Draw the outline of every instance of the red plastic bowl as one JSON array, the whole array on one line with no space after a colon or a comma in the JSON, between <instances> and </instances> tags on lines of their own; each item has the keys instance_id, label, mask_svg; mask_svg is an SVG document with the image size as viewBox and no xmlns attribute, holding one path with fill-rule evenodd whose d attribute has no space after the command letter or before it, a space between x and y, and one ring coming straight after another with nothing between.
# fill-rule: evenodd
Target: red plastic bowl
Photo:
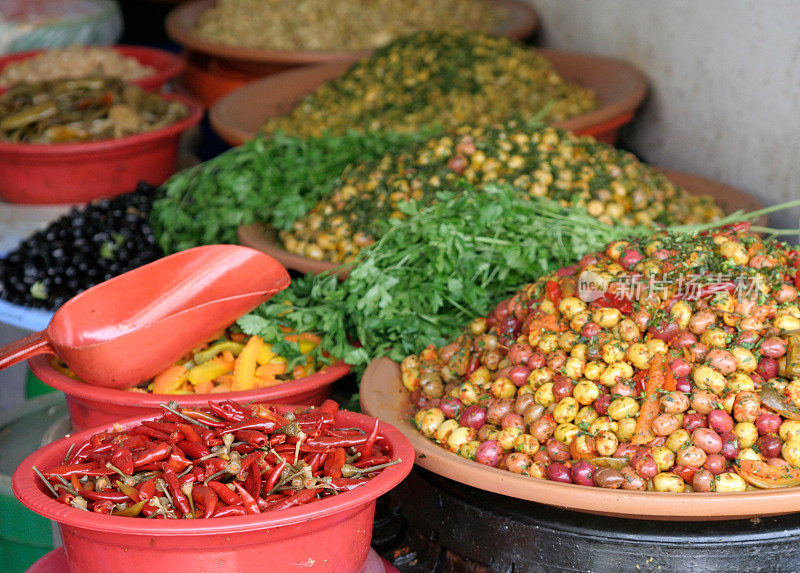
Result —
<instances>
[{"instance_id":1,"label":"red plastic bowl","mask_svg":"<svg viewBox=\"0 0 800 573\"><path fill-rule=\"evenodd\" d=\"M132 190L140 180L156 185L162 184L175 170L180 134L200 121L203 111L200 105L191 99L177 95L161 95L166 99L181 102L189 108L189 117L155 131L114 139L81 143L47 144L15 143L0 142L0 197L12 203L37 204L81 203L98 198L114 196Z\"/></svg>"},{"instance_id":2,"label":"red plastic bowl","mask_svg":"<svg viewBox=\"0 0 800 573\"><path fill-rule=\"evenodd\" d=\"M209 400L221 400L230 399L241 402L319 405L330 395L332 384L350 371L350 367L343 363L336 364L309 376L274 386L253 390L223 393L182 395L153 394L106 388L90 385L73 379L57 371L49 362L51 356L41 355L28 360L29 367L36 377L46 384L65 393L67 405L73 428L78 431L135 416L152 415L161 411L159 404L175 400L183 407L206 407Z\"/></svg>"},{"instance_id":3,"label":"red plastic bowl","mask_svg":"<svg viewBox=\"0 0 800 573\"><path fill-rule=\"evenodd\" d=\"M392 458L402 458L402 463L386 468L367 484L352 491L284 511L237 517L185 520L158 520L118 517L82 511L56 502L48 495L32 468L46 469L61 464L71 445L85 441L102 428L81 432L43 447L26 458L14 472L12 485L15 496L31 510L58 523L71 571L102 571L106 573L128 573L132 571L195 571L229 573L236 571L283 571L306 570L342 573L359 572L369 552L376 498L394 487L405 478L413 466L414 451L407 439L392 426L381 422L378 431L384 437ZM337 424L371 430L374 418L340 410L335 417ZM144 416L121 422L127 427L154 416Z\"/></svg>"},{"instance_id":4,"label":"red plastic bowl","mask_svg":"<svg viewBox=\"0 0 800 573\"><path fill-rule=\"evenodd\" d=\"M162 87L166 82L180 74L184 67L184 61L176 55L166 51L148 47L119 45L111 47L121 55L134 58L142 64L153 67L155 71L152 75L140 78L131 82L149 91L155 91ZM37 55L47 50L34 50L30 51L13 53L0 58L0 72L9 64L21 61ZM6 89L0 88L0 94Z\"/></svg>"}]
</instances>

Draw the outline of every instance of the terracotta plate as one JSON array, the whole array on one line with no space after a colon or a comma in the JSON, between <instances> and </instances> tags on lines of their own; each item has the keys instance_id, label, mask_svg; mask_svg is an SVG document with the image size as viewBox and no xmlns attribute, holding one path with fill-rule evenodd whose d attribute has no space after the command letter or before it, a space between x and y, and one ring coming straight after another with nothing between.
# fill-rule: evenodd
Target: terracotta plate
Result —
<instances>
[{"instance_id":1,"label":"terracotta plate","mask_svg":"<svg viewBox=\"0 0 800 573\"><path fill-rule=\"evenodd\" d=\"M256 135L267 118L288 114L299 100L327 81L340 77L348 70L351 64L339 62L282 72L250 83L218 100L209 110L209 118L214 130L230 145L240 145ZM643 101L647 88L646 79L638 70L623 61L591 55L544 50L538 51L549 60L560 75L567 80L592 89L596 92L601 106L597 110L554 124L580 134L593 135L604 141L612 142L607 136L632 119L635 111Z\"/></svg>"},{"instance_id":2,"label":"terracotta plate","mask_svg":"<svg viewBox=\"0 0 800 573\"><path fill-rule=\"evenodd\" d=\"M277 63L299 65L304 65L334 62L346 62L351 63L370 54L372 50L308 51L273 50L230 45L209 41L196 36L193 32L200 15L216 4L216 0L197 0L182 5L171 11L165 20L165 27L168 35L176 42L190 49L234 62L241 62L255 70L259 64L273 64ZM536 17L532 7L522 0L492 0L497 4L507 10L508 17L496 25L493 33L517 39L526 38L533 33L537 25Z\"/></svg>"},{"instance_id":3,"label":"terracotta plate","mask_svg":"<svg viewBox=\"0 0 800 573\"><path fill-rule=\"evenodd\" d=\"M490 467L468 460L446 450L423 436L410 423L412 408L402 384L399 365L385 357L374 361L369 365L361 381L360 396L362 411L389 423L401 431L411 442L416 452L415 463L435 473L467 485L516 498L583 512L638 519L705 521L712 520L742 519L800 512L800 487L772 490L762 490L737 493L698 493L676 494L602 489L535 479Z\"/></svg>"},{"instance_id":4,"label":"terracotta plate","mask_svg":"<svg viewBox=\"0 0 800 573\"><path fill-rule=\"evenodd\" d=\"M289 252L280 245L273 229L259 224L239 227L239 241L242 245L257 249L273 257L286 267L299 272L316 274L336 268L339 264L326 261L318 261ZM763 206L758 200L740 190L706 178L656 167L672 181L682 186L691 193L711 195L728 214L740 209L750 211L758 209ZM767 218L764 216L757 220L757 224L765 226ZM340 278L344 279L348 274L346 270L339 273Z\"/></svg>"}]
</instances>

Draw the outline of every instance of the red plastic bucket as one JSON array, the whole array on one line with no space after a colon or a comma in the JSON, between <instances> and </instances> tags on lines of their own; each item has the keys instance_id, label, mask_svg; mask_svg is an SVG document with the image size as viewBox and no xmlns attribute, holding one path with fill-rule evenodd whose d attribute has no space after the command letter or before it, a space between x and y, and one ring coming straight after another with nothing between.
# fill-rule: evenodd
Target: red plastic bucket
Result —
<instances>
[{"instance_id":1,"label":"red plastic bucket","mask_svg":"<svg viewBox=\"0 0 800 573\"><path fill-rule=\"evenodd\" d=\"M130 82L150 91L155 91L162 87L166 82L175 77L183 70L184 64L181 58L167 51L148 47L119 45L110 47L123 56L134 58L144 65L150 66L156 70L153 74ZM47 50L34 50L9 54L0 58L0 72L9 64L18 62L40 54ZM4 92L4 88L0 88L0 93Z\"/></svg>"},{"instance_id":2,"label":"red plastic bucket","mask_svg":"<svg viewBox=\"0 0 800 573\"><path fill-rule=\"evenodd\" d=\"M190 571L197 572L272 571L359 572L369 552L376 498L396 486L411 470L414 460L414 451L407 439L392 426L381 422L378 431L384 437L392 458L402 458L402 463L386 468L367 484L352 491L284 511L237 517L185 520L155 520L104 515L78 510L58 503L48 495L32 468L49 468L60 464L72 444L85 441L102 428L81 432L48 445L27 457L13 475L12 487L17 498L31 510L58 523L71 572L100 571L107 573L130 573L136 571ZM340 410L335 418L337 424L370 430L375 418ZM154 416L144 416L122 422L123 426L129 426Z\"/></svg>"},{"instance_id":3,"label":"red plastic bucket","mask_svg":"<svg viewBox=\"0 0 800 573\"><path fill-rule=\"evenodd\" d=\"M175 170L180 134L200 121L203 111L199 104L188 98L176 95L162 95L166 99L180 101L189 108L189 117L159 130L116 139L82 143L42 144L0 142L0 197L9 202L31 204L81 203L105 196L113 196L133 189L140 180L156 185L163 183Z\"/></svg>"},{"instance_id":4,"label":"red plastic bucket","mask_svg":"<svg viewBox=\"0 0 800 573\"><path fill-rule=\"evenodd\" d=\"M153 394L112 389L90 385L73 379L57 371L50 363L50 356L43 355L32 358L28 363L31 370L42 382L65 393L68 410L74 429L79 431L96 426L109 424L124 418L160 413L160 403L176 401L183 407L206 407L209 400L221 400L230 399L241 402L320 405L330 394L332 384L350 371L350 367L343 363L338 363L309 376L274 386L254 390L212 394L179 395Z\"/></svg>"}]
</instances>

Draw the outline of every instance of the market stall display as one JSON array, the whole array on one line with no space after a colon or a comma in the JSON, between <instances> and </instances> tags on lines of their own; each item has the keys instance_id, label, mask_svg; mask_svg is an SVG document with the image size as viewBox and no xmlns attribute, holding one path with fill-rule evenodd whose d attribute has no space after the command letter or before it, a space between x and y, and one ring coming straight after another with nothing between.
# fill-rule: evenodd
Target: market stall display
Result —
<instances>
[{"instance_id":1,"label":"market stall display","mask_svg":"<svg viewBox=\"0 0 800 573\"><path fill-rule=\"evenodd\" d=\"M401 434L388 425L362 415L337 410L331 403L312 410L256 406L244 408L225 402L214 408L227 414L224 418L194 410L184 412L193 422L167 411L164 423L150 422L153 416L131 420L103 429L97 439L112 439L118 429L128 432L137 427L151 428L130 436L110 463L126 464L129 452L135 470L156 472L137 486L137 503L131 498L127 510L148 513L151 507L164 513L175 504L218 517L207 519L141 519L83 511L56 501L33 467L44 475L64 472L51 469L90 452L77 447L99 433L97 428L59 440L28 457L14 474L14 492L27 507L57 522L72 566L85 570L113 570L124 563L126 569L166 567L177 559L188 568L200 568L220 560L236 563L238 567L257 567L267 561L281 569L312 561L322 571L358 571L368 553L375 499L401 481L411 468L413 452ZM365 450L369 442L370 453L401 462L375 469L376 476L351 490L308 503L317 493L303 472L283 471L291 465L326 469L316 450L334 451L337 447ZM241 452L242 462L234 475L216 468L234 462L215 456L197 463L205 447L221 455L224 451ZM351 474L348 465L342 465L342 478L330 476L327 492L348 480L355 484L351 476L367 473L358 468ZM162 442L160 424L182 429L175 446ZM266 443L266 432L275 433L270 450L263 455L246 444L234 443L244 438L258 445ZM311 497L305 493L279 494L282 500L264 499L263 490L268 485L267 495L275 495L272 489L312 491ZM329 455L328 473L335 474L338 452ZM179 479L175 463L180 457L183 473L190 463L194 468ZM110 469L124 490L130 491L127 478ZM172 478L191 484L191 499ZM70 470L62 476L69 484L80 475ZM270 465L265 479L252 468ZM293 414L296 421L281 425L276 422ZM235 494L222 483L229 481L237 483ZM208 477L219 485L201 487ZM92 495L78 482L85 499ZM302 460L298 461L292 456L299 447ZM95 479L94 497L102 497ZM257 475L259 492L252 486ZM347 430L323 430L330 426ZM54 483L65 485L54 476Z\"/></svg>"},{"instance_id":2,"label":"market stall display","mask_svg":"<svg viewBox=\"0 0 800 573\"><path fill-rule=\"evenodd\" d=\"M587 137L579 138L566 131L544 126L510 123L501 127L478 128L463 127L452 133L436 136L407 152L391 153L374 162L352 166L343 174L334 191L315 205L305 216L295 221L291 229L278 234L286 250L313 259L339 263L352 261L360 249L375 242L396 221L407 217L400 204L411 200L421 206L431 205L440 190L453 188L461 179L475 186L487 181L512 184L532 197L548 197L565 206L576 205L606 224L619 223L625 226L642 225L647 226L709 222L723 214L711 198L690 194L633 156Z\"/></svg>"},{"instance_id":3,"label":"market stall display","mask_svg":"<svg viewBox=\"0 0 800 573\"><path fill-rule=\"evenodd\" d=\"M388 42L404 31L439 25L447 27L465 17L467 21L475 21L475 14L496 13L495 22L488 22L490 30L494 34L521 39L530 35L536 29L536 16L527 3L516 0L498 0L491 2L464 0L425 2L406 0L402 2L382 2L390 14L402 13L400 17L387 18L377 13L378 3L370 1L349 2L335 9L361 15L354 18L338 18L332 14L330 4L313 0L298 2L281 2L267 10L258 2L200 0L179 6L169 14L165 23L166 31L174 41L195 52L215 57L229 66L255 73L280 65L304 65L327 62L353 62L369 54L372 48ZM298 33L288 36L283 25L278 33L264 32L274 26L284 23L288 20L291 27L302 26ZM364 17L380 18L384 31L364 24ZM472 13L464 16L451 13L456 4L467 7ZM311 39L317 45L307 45L303 37ZM486 20L475 24L486 30ZM243 21L237 16L243 12L248 15ZM213 18L213 14L223 14L223 18ZM328 46L317 44L322 38ZM264 24L258 24L264 17L268 18ZM247 46L248 41L261 46ZM364 41L371 43L365 50ZM356 40L356 46L347 44ZM442 13L444 7L451 9Z\"/></svg>"},{"instance_id":4,"label":"market stall display","mask_svg":"<svg viewBox=\"0 0 800 573\"><path fill-rule=\"evenodd\" d=\"M166 82L178 75L183 67L183 61L178 57L163 50L138 46L90 47L72 46L66 48L16 53L0 58L0 90L4 90L17 83L28 83L40 81L97 76L106 77L118 77L150 91L157 90Z\"/></svg>"},{"instance_id":5,"label":"market stall display","mask_svg":"<svg viewBox=\"0 0 800 573\"><path fill-rule=\"evenodd\" d=\"M604 489L716 492L741 492L754 488L773 489L797 486L800 462L795 455L792 429L797 422L793 385L797 383L796 356L800 318L797 314L797 253L779 243L765 243L739 226L708 234L685 237L662 234L640 240L612 242L604 252L585 256L580 263L531 284L483 318L476 319L461 338L437 351L432 347L403 361L402 379L416 406L415 425L425 434L471 460L521 474ZM698 501L698 516L743 516L757 508L762 515L794 511L793 493L780 497L742 496L742 506L725 507L725 499L714 506L713 495ZM581 272L593 272L609 286L588 299L577 291ZM620 513L601 501L593 502L578 489L572 502L577 509ZM384 411L386 396L402 399L393 388L369 393L367 412ZM540 501L549 488L521 487L519 496ZM642 288L625 291L626 279L648 280L662 290ZM665 515L643 499L631 508L645 515ZM489 478L487 488L508 493L510 489ZM677 516L688 509L671 504L665 510ZM475 485L479 471L466 479ZM442 412L441 424L433 419Z\"/></svg>"}]
</instances>

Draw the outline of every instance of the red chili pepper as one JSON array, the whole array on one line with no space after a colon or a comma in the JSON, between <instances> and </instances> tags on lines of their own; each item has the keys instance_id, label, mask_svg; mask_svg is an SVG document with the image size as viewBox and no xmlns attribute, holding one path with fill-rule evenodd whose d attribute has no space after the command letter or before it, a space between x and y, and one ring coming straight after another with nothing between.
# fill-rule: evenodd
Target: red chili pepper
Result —
<instances>
[{"instance_id":1,"label":"red chili pepper","mask_svg":"<svg viewBox=\"0 0 800 573\"><path fill-rule=\"evenodd\" d=\"M241 430L257 430L261 432L271 433L281 427L278 423L272 420L267 420L259 418L250 418L230 424L221 431L221 434L234 433Z\"/></svg>"},{"instance_id":2,"label":"red chili pepper","mask_svg":"<svg viewBox=\"0 0 800 573\"><path fill-rule=\"evenodd\" d=\"M123 493L114 491L104 491L100 492L96 491L82 491L81 495L92 501L108 501L114 503L123 503L130 502L131 498L127 495Z\"/></svg>"},{"instance_id":3,"label":"red chili pepper","mask_svg":"<svg viewBox=\"0 0 800 573\"><path fill-rule=\"evenodd\" d=\"M335 478L330 481L330 485L338 492L349 491L358 487L370 481L370 478Z\"/></svg>"},{"instance_id":4,"label":"red chili pepper","mask_svg":"<svg viewBox=\"0 0 800 573\"><path fill-rule=\"evenodd\" d=\"M79 491L95 491L95 482L91 480L87 480L85 483L81 484L79 488L75 488L75 484L73 480L73 488ZM74 480L77 480L77 476L73 476L69 479Z\"/></svg>"},{"instance_id":5,"label":"red chili pepper","mask_svg":"<svg viewBox=\"0 0 800 573\"><path fill-rule=\"evenodd\" d=\"M243 506L226 506L217 508L213 516L214 518L223 517L228 517L245 515L248 513Z\"/></svg>"},{"instance_id":6,"label":"red chili pepper","mask_svg":"<svg viewBox=\"0 0 800 573\"><path fill-rule=\"evenodd\" d=\"M268 441L267 437L263 432L256 430L242 429L234 432L234 436L236 440L248 443L248 444L260 447L267 445Z\"/></svg>"},{"instance_id":7,"label":"red chili pepper","mask_svg":"<svg viewBox=\"0 0 800 573\"><path fill-rule=\"evenodd\" d=\"M232 447L232 450L237 452L244 456L258 449L257 446L249 445L251 444L242 443Z\"/></svg>"},{"instance_id":8,"label":"red chili pepper","mask_svg":"<svg viewBox=\"0 0 800 573\"><path fill-rule=\"evenodd\" d=\"M366 434L362 431L357 429L351 428L344 429L334 428L329 428L325 430L325 434L330 436L339 437L365 436Z\"/></svg>"},{"instance_id":9,"label":"red chili pepper","mask_svg":"<svg viewBox=\"0 0 800 573\"><path fill-rule=\"evenodd\" d=\"M133 460L135 468L140 469L142 466L162 461L168 459L172 451L171 445L162 442L156 444L150 448L143 451L135 455Z\"/></svg>"},{"instance_id":10,"label":"red chili pepper","mask_svg":"<svg viewBox=\"0 0 800 573\"><path fill-rule=\"evenodd\" d=\"M261 513L257 503L252 495L238 482L234 481L233 484L243 501L244 508L248 514L257 514Z\"/></svg>"},{"instance_id":11,"label":"red chili pepper","mask_svg":"<svg viewBox=\"0 0 800 573\"><path fill-rule=\"evenodd\" d=\"M211 481L207 484L222 501L228 505L240 505L243 503L242 498L224 484L217 481Z\"/></svg>"},{"instance_id":12,"label":"red chili pepper","mask_svg":"<svg viewBox=\"0 0 800 573\"><path fill-rule=\"evenodd\" d=\"M208 518L213 517L217 508L218 496L212 488L201 484L195 484L192 489L192 495L194 502L203 508L203 518Z\"/></svg>"},{"instance_id":13,"label":"red chili pepper","mask_svg":"<svg viewBox=\"0 0 800 573\"><path fill-rule=\"evenodd\" d=\"M131 452L128 448L120 448L112 454L110 462L123 473L127 475L132 475L134 472L133 456Z\"/></svg>"},{"instance_id":14,"label":"red chili pepper","mask_svg":"<svg viewBox=\"0 0 800 573\"><path fill-rule=\"evenodd\" d=\"M220 458L211 458L202 462L202 466L205 472L206 476L210 476L221 471L225 469L227 462Z\"/></svg>"},{"instance_id":15,"label":"red chili pepper","mask_svg":"<svg viewBox=\"0 0 800 573\"><path fill-rule=\"evenodd\" d=\"M191 442L198 443L202 444L203 440L195 429L196 426L186 423L177 423L177 428L182 432L185 437L185 441Z\"/></svg>"},{"instance_id":16,"label":"red chili pepper","mask_svg":"<svg viewBox=\"0 0 800 573\"><path fill-rule=\"evenodd\" d=\"M287 436L284 434L277 434L279 435L274 435L270 437L268 442L270 447L274 447L281 444L285 443Z\"/></svg>"},{"instance_id":17,"label":"red chili pepper","mask_svg":"<svg viewBox=\"0 0 800 573\"><path fill-rule=\"evenodd\" d=\"M183 415L211 427L223 427L227 425L225 421L221 421L208 413L194 408L184 408L180 410ZM205 428L198 427L197 429L201 436L200 430L204 430Z\"/></svg>"},{"instance_id":18,"label":"red chili pepper","mask_svg":"<svg viewBox=\"0 0 800 573\"><path fill-rule=\"evenodd\" d=\"M341 471L342 467L346 462L346 451L342 448L335 448L328 456L324 465L324 475L335 478L341 477Z\"/></svg>"},{"instance_id":19,"label":"red chili pepper","mask_svg":"<svg viewBox=\"0 0 800 573\"><path fill-rule=\"evenodd\" d=\"M258 498L261 491L261 474L256 464L252 464L250 471L242 484L245 489L254 498Z\"/></svg>"},{"instance_id":20,"label":"red chili pepper","mask_svg":"<svg viewBox=\"0 0 800 573\"><path fill-rule=\"evenodd\" d=\"M374 422L373 428L368 436L366 441L360 449L361 457L363 459L371 456L373 447L377 438L378 432L379 420L376 418Z\"/></svg>"},{"instance_id":21,"label":"red chili pepper","mask_svg":"<svg viewBox=\"0 0 800 573\"><path fill-rule=\"evenodd\" d=\"M799 289L800 289L800 271L799 271L795 274L794 281L794 286Z\"/></svg>"},{"instance_id":22,"label":"red chili pepper","mask_svg":"<svg viewBox=\"0 0 800 573\"><path fill-rule=\"evenodd\" d=\"M177 443L186 456L196 459L203 457L210 454L210 449L201 443L182 440Z\"/></svg>"},{"instance_id":23,"label":"red chili pepper","mask_svg":"<svg viewBox=\"0 0 800 573\"><path fill-rule=\"evenodd\" d=\"M60 476L68 480L73 475L80 477L88 476L92 477L105 476L115 474L114 470L105 467L96 462L90 462L88 463L57 466L41 473L47 478Z\"/></svg>"},{"instance_id":24,"label":"red chili pepper","mask_svg":"<svg viewBox=\"0 0 800 573\"><path fill-rule=\"evenodd\" d=\"M333 400L327 399L319 406L318 410L322 412L327 415L328 418L332 420L337 412L339 411L339 404Z\"/></svg>"},{"instance_id":25,"label":"red chili pepper","mask_svg":"<svg viewBox=\"0 0 800 573\"><path fill-rule=\"evenodd\" d=\"M139 501L146 500L153 498L156 494L156 490L155 477L142 483L137 486L137 490L139 491Z\"/></svg>"},{"instance_id":26,"label":"red chili pepper","mask_svg":"<svg viewBox=\"0 0 800 573\"><path fill-rule=\"evenodd\" d=\"M175 507L184 515L191 513L191 507L188 499L181 489L176 473L170 468L164 470L163 475L167 485L167 488L172 496Z\"/></svg>"},{"instance_id":27,"label":"red chili pepper","mask_svg":"<svg viewBox=\"0 0 800 573\"><path fill-rule=\"evenodd\" d=\"M546 294L557 308L562 297L560 288L557 282L553 280L548 280L545 285Z\"/></svg>"},{"instance_id":28,"label":"red chili pepper","mask_svg":"<svg viewBox=\"0 0 800 573\"><path fill-rule=\"evenodd\" d=\"M193 464L190 460L189 461L177 445L173 445L172 450L166 463L167 467L176 473L180 473Z\"/></svg>"},{"instance_id":29,"label":"red chili pepper","mask_svg":"<svg viewBox=\"0 0 800 573\"><path fill-rule=\"evenodd\" d=\"M322 453L320 454L313 454L311 460L308 462L311 467L312 473L316 474L317 471L322 467L324 462L327 458L329 454L327 453Z\"/></svg>"},{"instance_id":30,"label":"red chili pepper","mask_svg":"<svg viewBox=\"0 0 800 573\"><path fill-rule=\"evenodd\" d=\"M209 409L219 417L230 422L237 422L246 419L251 416L249 414L245 414L238 410L233 410L227 403L217 404L209 401Z\"/></svg>"},{"instance_id":31,"label":"red chili pepper","mask_svg":"<svg viewBox=\"0 0 800 573\"><path fill-rule=\"evenodd\" d=\"M358 468L364 468L387 463L392 461L391 457L381 455L362 459L360 459L352 464L353 465Z\"/></svg>"},{"instance_id":32,"label":"red chili pepper","mask_svg":"<svg viewBox=\"0 0 800 573\"><path fill-rule=\"evenodd\" d=\"M241 468L238 474L236 479L242 482L245 478L245 474L250 466L255 464L260 456L263 456L264 452L254 452L244 457L241 461ZM257 468L254 468L256 472L257 472Z\"/></svg>"},{"instance_id":33,"label":"red chili pepper","mask_svg":"<svg viewBox=\"0 0 800 573\"><path fill-rule=\"evenodd\" d=\"M331 449L338 447L347 447L360 446L368 440L368 435L359 435L361 436L339 437L325 436L312 439L305 442L305 446L313 448L327 448L328 452Z\"/></svg>"},{"instance_id":34,"label":"red chili pepper","mask_svg":"<svg viewBox=\"0 0 800 573\"><path fill-rule=\"evenodd\" d=\"M311 502L315 499L317 493L317 489L304 489L298 491L290 497L287 497L282 500L275 502L266 509L266 511L274 511L286 509Z\"/></svg>"},{"instance_id":35,"label":"red chili pepper","mask_svg":"<svg viewBox=\"0 0 800 573\"><path fill-rule=\"evenodd\" d=\"M101 456L105 454L110 454L114 452L119 446L113 442L109 442L101 445L91 450L85 454L89 457L94 456Z\"/></svg>"},{"instance_id":36,"label":"red chili pepper","mask_svg":"<svg viewBox=\"0 0 800 573\"><path fill-rule=\"evenodd\" d=\"M142 435L134 435L132 436L127 436L123 437L119 440L118 444L120 448L126 448L132 451L137 450L145 449L151 441L148 438Z\"/></svg>"},{"instance_id":37,"label":"red chili pepper","mask_svg":"<svg viewBox=\"0 0 800 573\"><path fill-rule=\"evenodd\" d=\"M141 422L142 425L158 431L168 435L178 430L178 426L176 422L162 422L156 421L146 420Z\"/></svg>"},{"instance_id":38,"label":"red chili pepper","mask_svg":"<svg viewBox=\"0 0 800 573\"><path fill-rule=\"evenodd\" d=\"M278 414L274 406L269 406L261 404L258 404L251 407L249 414L249 417L261 418L275 422L280 427L285 426L291 422L282 415Z\"/></svg>"},{"instance_id":39,"label":"red chili pepper","mask_svg":"<svg viewBox=\"0 0 800 573\"><path fill-rule=\"evenodd\" d=\"M279 481L285 467L287 463L285 459L284 459L272 470L268 477L265 481L262 490L262 496L265 497L270 494L271 491Z\"/></svg>"},{"instance_id":40,"label":"red chili pepper","mask_svg":"<svg viewBox=\"0 0 800 573\"><path fill-rule=\"evenodd\" d=\"M75 498L76 497L72 494L68 493L63 493L57 497L55 501L62 503L66 505L71 505Z\"/></svg>"},{"instance_id":41,"label":"red chili pepper","mask_svg":"<svg viewBox=\"0 0 800 573\"><path fill-rule=\"evenodd\" d=\"M70 458L66 461L66 465L73 465L80 462L84 461L86 459L86 455L92 448L91 444L88 441L83 444L75 451L71 454Z\"/></svg>"},{"instance_id":42,"label":"red chili pepper","mask_svg":"<svg viewBox=\"0 0 800 573\"><path fill-rule=\"evenodd\" d=\"M148 427L139 425L130 431L134 434L138 434L146 436L153 438L157 440L169 440L169 434Z\"/></svg>"},{"instance_id":43,"label":"red chili pepper","mask_svg":"<svg viewBox=\"0 0 800 573\"><path fill-rule=\"evenodd\" d=\"M72 484L73 489L77 491L81 489L82 485L76 475L72 475L70 478L71 486ZM90 483L90 480L87 480L87 483ZM95 488L92 486L91 491Z\"/></svg>"},{"instance_id":44,"label":"red chili pepper","mask_svg":"<svg viewBox=\"0 0 800 573\"><path fill-rule=\"evenodd\" d=\"M96 513L103 514L110 514L115 507L115 503L111 501L95 501L92 506L92 511Z\"/></svg>"}]
</instances>

